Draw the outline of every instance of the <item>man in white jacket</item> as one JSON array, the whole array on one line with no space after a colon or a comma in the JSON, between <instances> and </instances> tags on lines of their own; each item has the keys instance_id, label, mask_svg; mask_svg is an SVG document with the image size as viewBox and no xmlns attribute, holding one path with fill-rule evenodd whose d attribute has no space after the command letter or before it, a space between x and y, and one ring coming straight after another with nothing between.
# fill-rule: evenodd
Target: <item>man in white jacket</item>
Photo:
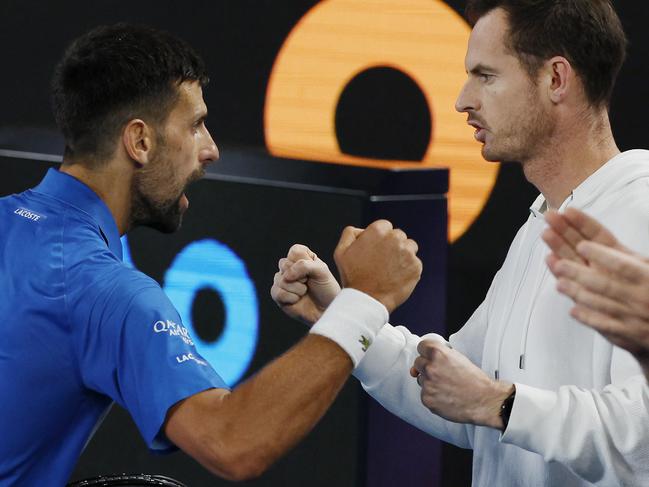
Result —
<instances>
[{"instance_id":1,"label":"man in white jacket","mask_svg":"<svg viewBox=\"0 0 649 487\"><path fill-rule=\"evenodd\" d=\"M463 328L450 338L450 347L438 336L417 337L403 327L384 326L354 373L366 390L386 408L425 431L455 445L474 449L473 485L481 487L508 486L649 486L649 391L636 361L592 330L579 325L569 316L570 300L555 290L556 280L546 266L547 248L540 237L545 227L543 215L549 209L582 208L608 226L629 249L649 247L649 152L637 150L621 153L614 142L608 116L608 106L614 83L625 55L626 40L619 20L608 0L470 0L467 15L473 26L465 62L468 78L455 107L466 114L487 161L520 161L527 179L541 191L484 300ZM309 258L304 247L295 246L281 262L271 294L281 307L291 315L311 322L339 289L323 262ZM297 285L306 279L308 291Z\"/></svg>"}]
</instances>

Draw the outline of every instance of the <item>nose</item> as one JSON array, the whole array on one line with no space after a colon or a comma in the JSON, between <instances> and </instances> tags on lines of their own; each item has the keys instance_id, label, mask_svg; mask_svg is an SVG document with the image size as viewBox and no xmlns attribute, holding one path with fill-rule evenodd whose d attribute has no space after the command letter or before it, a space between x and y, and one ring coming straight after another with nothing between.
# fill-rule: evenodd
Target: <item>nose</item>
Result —
<instances>
[{"instance_id":1,"label":"nose","mask_svg":"<svg viewBox=\"0 0 649 487\"><path fill-rule=\"evenodd\" d=\"M199 154L199 159L201 163L206 165L215 162L219 159L220 155L219 150L207 128L205 130L206 135L206 139L204 147L201 150Z\"/></svg>"},{"instance_id":2,"label":"nose","mask_svg":"<svg viewBox=\"0 0 649 487\"><path fill-rule=\"evenodd\" d=\"M475 98L472 94L470 84L470 80L468 80L463 86L457 98L455 103L455 107L456 111L461 112L476 111L479 107L477 106L478 104Z\"/></svg>"}]
</instances>

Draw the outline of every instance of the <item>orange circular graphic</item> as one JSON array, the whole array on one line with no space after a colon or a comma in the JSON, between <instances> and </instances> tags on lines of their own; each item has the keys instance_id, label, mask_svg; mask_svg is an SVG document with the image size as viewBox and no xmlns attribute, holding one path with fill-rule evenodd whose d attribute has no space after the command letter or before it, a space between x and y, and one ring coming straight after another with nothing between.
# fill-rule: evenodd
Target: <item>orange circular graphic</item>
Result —
<instances>
[{"instance_id":1,"label":"orange circular graphic","mask_svg":"<svg viewBox=\"0 0 649 487\"><path fill-rule=\"evenodd\" d=\"M464 59L470 28L458 14L441 0L325 0L313 7L297 24L287 38L278 55L268 83L264 117L266 145L271 154L283 157L377 167L450 167L449 212L449 235L452 242L463 234L482 210L495 183L499 165L485 162L470 127L466 125L466 116L455 112L454 104L466 78ZM346 155L340 151L335 130L335 113L340 96L347 85L356 75L370 68L388 66L402 71L416 82L426 98L432 114L431 141L422 162L376 160Z\"/></svg>"}]
</instances>

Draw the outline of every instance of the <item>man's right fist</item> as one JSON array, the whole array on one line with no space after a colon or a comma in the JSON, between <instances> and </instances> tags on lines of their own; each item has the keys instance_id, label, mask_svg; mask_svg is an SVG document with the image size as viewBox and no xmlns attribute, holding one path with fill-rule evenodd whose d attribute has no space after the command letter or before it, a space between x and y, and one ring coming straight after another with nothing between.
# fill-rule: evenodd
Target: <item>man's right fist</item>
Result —
<instances>
[{"instance_id":1,"label":"man's right fist","mask_svg":"<svg viewBox=\"0 0 649 487\"><path fill-rule=\"evenodd\" d=\"M416 242L408 237L402 230L394 228L388 220L378 220L370 225L364 230L352 227L345 228L333 256L344 287L350 287L366 293L379 301L391 312L410 296L421 276L422 264L417 256L418 246Z\"/></svg>"}]
</instances>

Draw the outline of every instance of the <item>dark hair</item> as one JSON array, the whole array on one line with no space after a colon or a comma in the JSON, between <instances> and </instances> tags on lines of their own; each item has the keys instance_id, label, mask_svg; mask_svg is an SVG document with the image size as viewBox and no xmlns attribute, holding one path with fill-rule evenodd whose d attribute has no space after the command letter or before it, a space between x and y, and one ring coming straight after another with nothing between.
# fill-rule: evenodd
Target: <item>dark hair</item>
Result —
<instances>
[{"instance_id":1,"label":"dark hair","mask_svg":"<svg viewBox=\"0 0 649 487\"><path fill-rule=\"evenodd\" d=\"M507 13L509 24L508 46L517 56L530 75L534 77L544 61L558 55L565 57L572 65L582 81L587 97L592 104L600 106L609 104L615 81L626 56L627 39L618 16L609 0L469 0L466 9L467 18L472 25L495 8L501 8Z\"/></svg>"},{"instance_id":2,"label":"dark hair","mask_svg":"<svg viewBox=\"0 0 649 487\"><path fill-rule=\"evenodd\" d=\"M198 81L203 87L209 81L203 61L187 43L165 32L148 27L121 23L115 25L97 27L73 41L56 67L52 82L52 103L55 119L65 138L66 144L66 156L89 157L88 163L107 158L113 153L115 140L125 123L132 118L142 118L151 123L163 123L178 97L177 87L184 81Z\"/></svg>"}]
</instances>

